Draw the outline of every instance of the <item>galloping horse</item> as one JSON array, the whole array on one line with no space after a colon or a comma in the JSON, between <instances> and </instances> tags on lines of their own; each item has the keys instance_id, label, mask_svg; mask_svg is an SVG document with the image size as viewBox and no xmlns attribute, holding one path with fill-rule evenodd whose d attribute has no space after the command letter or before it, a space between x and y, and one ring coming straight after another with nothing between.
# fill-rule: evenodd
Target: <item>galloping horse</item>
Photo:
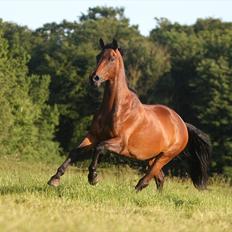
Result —
<instances>
[{"instance_id":1,"label":"galloping horse","mask_svg":"<svg viewBox=\"0 0 232 232\"><path fill-rule=\"evenodd\" d=\"M105 150L116 153L123 156L134 158L140 160L147 160L149 167L148 171L139 181L135 187L136 191L140 191L148 185L150 180L154 178L158 189L161 190L163 186L164 178L162 167L182 152L187 156L190 166L190 175L195 187L199 189L205 189L207 182L207 171L209 164L211 149L210 141L207 135L192 125L184 122L176 112L169 108L163 105L148 105L142 104L136 94L129 89L127 83L121 49L119 48L116 39L110 44L105 45L102 39L100 39L101 52L98 56L97 67L90 76L90 82L94 85L98 87L103 83L105 84L103 100L99 109L94 116L90 130L79 146L71 151L68 157L65 161L57 170L56 174L49 180L48 185L57 186L60 184L60 179L69 165L78 159L78 153L83 152L92 152L92 161L89 167L88 182L94 186L97 182L97 172L96 172L99 155Z\"/></svg>"}]
</instances>

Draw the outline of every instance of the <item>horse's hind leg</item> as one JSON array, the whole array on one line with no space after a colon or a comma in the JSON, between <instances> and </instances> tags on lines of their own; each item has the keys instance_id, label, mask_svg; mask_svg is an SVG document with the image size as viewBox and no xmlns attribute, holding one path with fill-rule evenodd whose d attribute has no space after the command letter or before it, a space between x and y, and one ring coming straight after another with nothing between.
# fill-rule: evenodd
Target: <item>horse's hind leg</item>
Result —
<instances>
[{"instance_id":1,"label":"horse's hind leg","mask_svg":"<svg viewBox=\"0 0 232 232\"><path fill-rule=\"evenodd\" d=\"M160 174L162 170L161 170L164 165L165 165L176 156L176 153L172 152L169 152L165 153L161 153L154 162L149 171L145 176L141 178L135 188L137 192L142 190L143 188L147 187L151 179L154 177L159 180L160 178L161 182L161 186L159 186L159 188L161 187L162 189L162 178Z\"/></svg>"},{"instance_id":2,"label":"horse's hind leg","mask_svg":"<svg viewBox=\"0 0 232 232\"><path fill-rule=\"evenodd\" d=\"M164 178L165 176L163 171L161 170L163 169L161 169L157 177L155 175L154 179L156 184L157 190L162 191L164 182ZM157 158L156 157L148 161L148 173L150 170L153 166L156 161Z\"/></svg>"},{"instance_id":3,"label":"horse's hind leg","mask_svg":"<svg viewBox=\"0 0 232 232\"><path fill-rule=\"evenodd\" d=\"M49 185L57 187L60 183L60 177L63 175L70 164L75 162L78 158L78 153L83 152L83 151L85 148L89 148L92 146L92 142L90 138L90 137L87 136L79 146L75 149L74 149L70 152L68 157L57 170L56 174L52 176L48 182Z\"/></svg>"},{"instance_id":4,"label":"horse's hind leg","mask_svg":"<svg viewBox=\"0 0 232 232\"><path fill-rule=\"evenodd\" d=\"M157 177L155 176L154 178L156 183L157 189L157 190L162 191L164 182L164 178L165 176L162 170L163 169L161 169Z\"/></svg>"}]
</instances>

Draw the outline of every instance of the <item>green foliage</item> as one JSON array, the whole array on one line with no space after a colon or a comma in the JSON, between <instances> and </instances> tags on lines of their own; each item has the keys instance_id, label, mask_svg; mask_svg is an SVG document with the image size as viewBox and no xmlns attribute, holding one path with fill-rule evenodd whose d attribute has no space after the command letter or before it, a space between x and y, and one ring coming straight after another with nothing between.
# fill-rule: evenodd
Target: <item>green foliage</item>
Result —
<instances>
[{"instance_id":1,"label":"green foliage","mask_svg":"<svg viewBox=\"0 0 232 232\"><path fill-rule=\"evenodd\" d=\"M30 72L38 74L48 74L52 77L50 86L51 92L49 100L49 104L57 104L60 114L60 123L58 129L57 138L66 152L78 144L89 127L92 116L101 101L101 91L93 89L89 86L88 81L89 74L92 72L96 64L96 56L99 52L98 40L101 36L106 41L110 41L114 38L118 39L126 54L125 59L126 68L131 87L138 89L141 96L145 96L147 91L152 91L152 85L162 74L168 70L168 56L165 50L155 45L139 34L136 26L129 26L129 20L125 18L123 9L103 8L95 7L97 8L90 8L87 15L82 15L80 19L80 23L64 21L60 24L53 23L44 25L44 27L37 29L34 33L36 40L33 46L31 59L29 64Z\"/></svg>"},{"instance_id":2,"label":"green foliage","mask_svg":"<svg viewBox=\"0 0 232 232\"><path fill-rule=\"evenodd\" d=\"M124 8L102 7L92 7L94 8L89 8L88 13L87 15L86 15L82 13L81 18L80 16L80 21L95 20L102 19L100 18L117 19L125 19L124 14Z\"/></svg>"},{"instance_id":3,"label":"green foliage","mask_svg":"<svg viewBox=\"0 0 232 232\"><path fill-rule=\"evenodd\" d=\"M9 47L7 41L3 37L4 28L2 26L0 36L0 45L1 49L0 58L0 76L1 90L0 101L2 105L0 112L0 119L1 123L0 130L0 139L1 155L13 154L21 158L33 157L34 159L49 156L53 156L58 153L58 143L51 141L53 140L55 127L58 121L58 114L57 110L53 110L51 106L47 105L46 102L48 100L49 90L48 92L49 76L28 76L27 68L28 56L25 50L14 50L20 45L14 40L13 46Z\"/></svg>"},{"instance_id":4,"label":"green foliage","mask_svg":"<svg viewBox=\"0 0 232 232\"><path fill-rule=\"evenodd\" d=\"M166 84L164 88L169 89L168 95L173 97L162 95L170 100L169 104L173 106L185 120L191 122L209 133L213 143L213 157L212 170L222 173L231 174L230 168L232 165L231 161L232 155L231 151L232 141L232 129L231 125L232 117L232 81L231 77L232 73L231 53L232 49L232 23L224 23L217 19L207 19L205 20L199 19L195 25L186 27L171 23L166 20L161 20L159 27L151 32L150 36L153 41L167 47L171 55L171 72L168 80L172 80L170 84Z\"/></svg>"},{"instance_id":5,"label":"green foliage","mask_svg":"<svg viewBox=\"0 0 232 232\"><path fill-rule=\"evenodd\" d=\"M0 21L0 82L1 86L0 97L0 147L3 154L13 153L25 157L52 157L59 152L59 145L62 151L68 152L80 142L88 130L93 114L100 105L103 90L92 88L88 82L89 75L94 69L96 65L96 56L99 52L98 39L102 38L108 43L115 37L124 51L124 58L129 86L136 90L142 102L150 104L161 103L169 106L177 111L184 120L193 124L208 133L212 140L213 146L212 171L232 176L232 128L231 124L232 118L232 23L226 23L216 18L198 19L194 25L189 26L171 22L166 18L157 19L158 26L152 30L149 37L141 36L137 26L131 26L128 18L124 17L124 8L100 7L89 8L87 13L80 16L79 21L72 22L64 21L60 23L49 23L33 31L15 24ZM182 169L174 163L172 173L183 173ZM123 163L124 158L109 156L109 160Z\"/></svg>"}]
</instances>

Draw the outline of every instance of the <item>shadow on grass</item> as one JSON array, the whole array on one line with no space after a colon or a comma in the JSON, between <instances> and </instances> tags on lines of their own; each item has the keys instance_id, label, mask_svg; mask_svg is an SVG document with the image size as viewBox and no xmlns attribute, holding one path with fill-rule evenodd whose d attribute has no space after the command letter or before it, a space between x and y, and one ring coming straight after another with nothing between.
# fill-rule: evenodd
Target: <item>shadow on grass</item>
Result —
<instances>
[{"instance_id":1,"label":"shadow on grass","mask_svg":"<svg viewBox=\"0 0 232 232\"><path fill-rule=\"evenodd\" d=\"M169 194L165 196L164 195L164 199L168 200L167 201L175 206L175 208L187 207L190 208L197 206L200 204L200 199L196 198L187 198L187 199L180 196L178 196L174 194Z\"/></svg>"}]
</instances>

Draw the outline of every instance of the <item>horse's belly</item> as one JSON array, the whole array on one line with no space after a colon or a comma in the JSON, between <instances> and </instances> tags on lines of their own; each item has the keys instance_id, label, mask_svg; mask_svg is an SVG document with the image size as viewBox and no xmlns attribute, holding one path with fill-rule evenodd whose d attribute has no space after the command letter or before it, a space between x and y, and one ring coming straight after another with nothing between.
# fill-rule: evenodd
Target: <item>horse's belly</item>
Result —
<instances>
[{"instance_id":1,"label":"horse's belly","mask_svg":"<svg viewBox=\"0 0 232 232\"><path fill-rule=\"evenodd\" d=\"M131 156L136 158L137 159L143 160L151 158L157 155L161 152L165 145L164 146L164 141L162 133L151 128L145 128L134 132L131 136L128 142L128 149Z\"/></svg>"}]
</instances>

